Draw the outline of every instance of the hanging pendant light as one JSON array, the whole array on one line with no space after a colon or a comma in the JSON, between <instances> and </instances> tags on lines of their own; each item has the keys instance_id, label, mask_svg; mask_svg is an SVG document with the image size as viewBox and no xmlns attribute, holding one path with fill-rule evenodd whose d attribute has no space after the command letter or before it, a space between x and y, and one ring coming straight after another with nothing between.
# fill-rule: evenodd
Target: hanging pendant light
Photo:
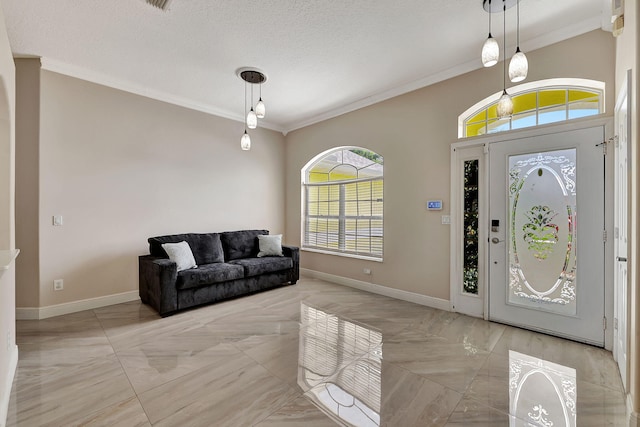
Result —
<instances>
[{"instance_id":1,"label":"hanging pendant light","mask_svg":"<svg viewBox=\"0 0 640 427\"><path fill-rule=\"evenodd\" d=\"M246 124L249 129L255 129L257 126L257 116L252 107L251 109L247 115L246 120Z\"/></svg>"},{"instance_id":2,"label":"hanging pendant light","mask_svg":"<svg viewBox=\"0 0 640 427\"><path fill-rule=\"evenodd\" d=\"M251 146L251 139L245 128L245 131L241 138L241 149L245 151L246 151L250 150Z\"/></svg>"},{"instance_id":3,"label":"hanging pendant light","mask_svg":"<svg viewBox=\"0 0 640 427\"><path fill-rule=\"evenodd\" d=\"M498 102L497 106L497 110L498 118L506 118L512 116L513 112L513 104L512 99L508 93L503 89L503 93Z\"/></svg>"},{"instance_id":4,"label":"hanging pendant light","mask_svg":"<svg viewBox=\"0 0 640 427\"><path fill-rule=\"evenodd\" d=\"M251 103L250 101L251 108L246 118L246 124L249 129L255 129L257 126L257 116L253 108L253 85L251 88Z\"/></svg>"},{"instance_id":5,"label":"hanging pendant light","mask_svg":"<svg viewBox=\"0 0 640 427\"><path fill-rule=\"evenodd\" d=\"M526 55L520 50L519 41L519 31L520 27L519 20L519 0L517 0L517 45L516 52L511 59L509 67L509 77L512 83L519 82L527 78L528 71L528 61Z\"/></svg>"},{"instance_id":6,"label":"hanging pendant light","mask_svg":"<svg viewBox=\"0 0 640 427\"><path fill-rule=\"evenodd\" d=\"M255 110L257 118L261 119L265 117L266 109L266 108L261 96L261 87L262 85L260 83L260 91L259 100L256 106Z\"/></svg>"},{"instance_id":7,"label":"hanging pendant light","mask_svg":"<svg viewBox=\"0 0 640 427\"><path fill-rule=\"evenodd\" d=\"M510 96L506 90L506 52L505 52L503 64L503 93L499 101L497 106L497 110L498 118L508 118L512 116L513 112L513 102ZM503 0L503 45L506 46L506 0Z\"/></svg>"},{"instance_id":8,"label":"hanging pendant light","mask_svg":"<svg viewBox=\"0 0 640 427\"><path fill-rule=\"evenodd\" d=\"M265 107L261 97L261 84L266 81L266 75L257 69L243 67L236 71L237 76L241 78L245 83L244 105L245 123L245 131L241 138L241 148L246 151L251 149L251 139L246 129L256 129L258 122L258 118L263 118L265 113ZM254 111L253 104L253 85L260 84L260 98ZM251 104L250 109L247 113L247 84L251 84Z\"/></svg>"},{"instance_id":9,"label":"hanging pendant light","mask_svg":"<svg viewBox=\"0 0 640 427\"><path fill-rule=\"evenodd\" d=\"M489 32L488 37L483 46L481 56L484 67L490 67L494 65L498 62L499 58L499 46L497 41L492 37L491 30L491 0L489 0L489 9L488 13L489 17Z\"/></svg>"}]
</instances>

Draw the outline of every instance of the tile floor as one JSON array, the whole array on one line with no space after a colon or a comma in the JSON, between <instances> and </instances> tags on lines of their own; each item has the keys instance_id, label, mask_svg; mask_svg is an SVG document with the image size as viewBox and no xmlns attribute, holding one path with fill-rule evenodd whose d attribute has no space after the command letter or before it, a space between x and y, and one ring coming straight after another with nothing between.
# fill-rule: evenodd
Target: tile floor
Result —
<instances>
[{"instance_id":1,"label":"tile floor","mask_svg":"<svg viewBox=\"0 0 640 427\"><path fill-rule=\"evenodd\" d=\"M127 303L39 321L18 321L19 364L10 402L8 426L322 426L545 426L625 426L625 399L617 369L609 351L319 281L303 278L298 284L162 318L140 303Z\"/></svg>"}]
</instances>

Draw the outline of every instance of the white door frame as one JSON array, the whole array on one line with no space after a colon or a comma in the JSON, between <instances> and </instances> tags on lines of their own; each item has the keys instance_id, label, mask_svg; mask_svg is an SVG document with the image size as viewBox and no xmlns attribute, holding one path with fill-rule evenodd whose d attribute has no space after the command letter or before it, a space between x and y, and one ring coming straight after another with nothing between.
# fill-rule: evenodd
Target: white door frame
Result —
<instances>
[{"instance_id":1,"label":"white door frame","mask_svg":"<svg viewBox=\"0 0 640 427\"><path fill-rule=\"evenodd\" d=\"M625 283L619 283L619 276L615 273L614 280L614 335L613 356L618 364L624 388L628 390L629 378L629 362L628 358L629 346L629 290L628 261L627 263L627 274ZM623 138L626 143L627 153L626 152L627 165L631 163L631 111L630 104L633 96L631 84L632 80L632 71L628 70L617 98L614 113L614 118L616 127L615 162L616 169L620 166L618 161L619 141ZM630 180L630 171L627 166L627 176L626 195L618 193L618 185L615 186L614 219L615 233L614 238L617 243L620 234L617 221L619 209L626 205L626 228L625 233L627 242L631 242L630 229ZM625 135L620 135L620 121L619 112L626 107ZM619 253L617 244L614 249L616 271L619 266L618 261ZM620 203L619 197L626 197L626 203ZM615 185L618 181L618 174L616 170L615 179ZM619 331L626 331L625 336L620 336ZM620 348L620 341L624 341L624 349ZM626 257L629 258L629 248L627 247ZM620 353L626 349L624 353Z\"/></svg>"},{"instance_id":2,"label":"white door frame","mask_svg":"<svg viewBox=\"0 0 640 427\"><path fill-rule=\"evenodd\" d=\"M454 149L483 146L498 142L570 131L599 126L603 126L605 131L605 139L613 137L614 125L613 116L599 116L573 120L559 123L468 138L463 141L456 141L451 144L452 153L451 164L451 221L450 244L451 250L450 273L450 294L451 310L488 319L488 293L485 288L480 291L483 296L482 315L475 314L459 310L461 306L459 302L460 270L460 235L459 231L461 224L459 200L461 190L460 179L455 177L459 176L458 165ZM613 286L614 249L613 238L609 238L605 245L605 316L607 320L607 326L605 332L605 349L612 350L613 340L614 291ZM605 226L611 237L613 233L613 152L610 148L606 157L607 161L605 184L605 205L607 209L605 216ZM486 201L481 208L483 218L488 218L488 207ZM488 281L486 273L488 269L486 265L488 259L485 259L485 272L482 285L486 288ZM485 254L489 244L486 237L483 241ZM488 175L479 179L488 186ZM485 223L485 228L489 229L489 224ZM485 165L487 158L485 154Z\"/></svg>"},{"instance_id":3,"label":"white door frame","mask_svg":"<svg viewBox=\"0 0 640 427\"><path fill-rule=\"evenodd\" d=\"M454 143L451 148L451 189L450 210L451 222L450 269L451 285L450 294L451 310L472 316L486 318L488 300L485 296L485 284L487 279L486 268L487 263L485 258L487 233L486 227L484 227L488 192L486 165L487 153L485 144L476 144ZM461 165L467 160L475 160L479 160L479 211L478 244L479 248L478 259L478 295L465 294L462 290L463 250L463 219L461 215L463 200L463 169Z\"/></svg>"}]
</instances>

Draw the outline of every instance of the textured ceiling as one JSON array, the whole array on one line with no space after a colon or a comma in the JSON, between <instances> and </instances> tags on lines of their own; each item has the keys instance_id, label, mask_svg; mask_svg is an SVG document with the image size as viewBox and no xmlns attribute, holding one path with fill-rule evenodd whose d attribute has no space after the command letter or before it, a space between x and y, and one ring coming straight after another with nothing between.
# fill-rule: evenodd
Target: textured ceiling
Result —
<instances>
[{"instance_id":1,"label":"textured ceiling","mask_svg":"<svg viewBox=\"0 0 640 427\"><path fill-rule=\"evenodd\" d=\"M157 9L140 0L1 0L7 23L11 46L16 56L40 56L45 68L238 120L243 116L244 83L234 74L239 67L253 66L264 70L268 77L262 92L268 113L261 125L284 132L481 67L480 50L487 33L487 15L480 0L174 0L167 11ZM521 23L520 45L525 52L601 27L609 19L609 0L522 0L520 7ZM509 55L515 49L515 7L507 11L507 38ZM494 14L493 35L502 38L502 18Z\"/></svg>"}]
</instances>

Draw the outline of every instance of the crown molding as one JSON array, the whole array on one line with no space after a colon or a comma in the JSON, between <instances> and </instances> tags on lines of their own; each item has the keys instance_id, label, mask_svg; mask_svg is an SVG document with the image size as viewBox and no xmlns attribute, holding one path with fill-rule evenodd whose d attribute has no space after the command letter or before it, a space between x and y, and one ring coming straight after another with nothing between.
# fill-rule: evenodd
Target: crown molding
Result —
<instances>
[{"instance_id":1,"label":"crown molding","mask_svg":"<svg viewBox=\"0 0 640 427\"><path fill-rule=\"evenodd\" d=\"M375 94L354 102L299 121L289 123L284 126L284 134L351 112L364 108L389 99L426 87L475 70L483 68L478 54L478 58L427 76ZM523 51L527 52L535 50L602 28L602 19L599 15L587 20L564 27L520 43ZM515 45L507 47L507 51L515 51Z\"/></svg>"},{"instance_id":2,"label":"crown molding","mask_svg":"<svg viewBox=\"0 0 640 427\"><path fill-rule=\"evenodd\" d=\"M122 79L115 78L99 72L70 64L50 58L40 57L42 69L94 83L115 89L138 95L197 111L217 116L223 118L243 123L245 119L243 115L216 108L210 105L185 97L178 96L168 92L161 91L147 87ZM269 122L261 120L260 127L283 133L284 129L280 126Z\"/></svg>"},{"instance_id":3,"label":"crown molding","mask_svg":"<svg viewBox=\"0 0 640 427\"><path fill-rule=\"evenodd\" d=\"M58 60L41 57L42 69L76 78L175 105L243 123L244 116L227 110L216 108L209 104L204 103L185 97L147 87L122 79L115 78L100 72L73 65ZM286 136L290 132L373 105L380 102L417 90L481 68L480 57L473 60L455 66L374 94L331 110L304 119L283 124L271 123L267 121L261 121L260 127L279 132ZM564 27L520 43L525 52L536 50L583 34L594 30L603 28L603 17L597 15L587 20ZM507 51L515 50L515 45L507 47Z\"/></svg>"}]
</instances>

